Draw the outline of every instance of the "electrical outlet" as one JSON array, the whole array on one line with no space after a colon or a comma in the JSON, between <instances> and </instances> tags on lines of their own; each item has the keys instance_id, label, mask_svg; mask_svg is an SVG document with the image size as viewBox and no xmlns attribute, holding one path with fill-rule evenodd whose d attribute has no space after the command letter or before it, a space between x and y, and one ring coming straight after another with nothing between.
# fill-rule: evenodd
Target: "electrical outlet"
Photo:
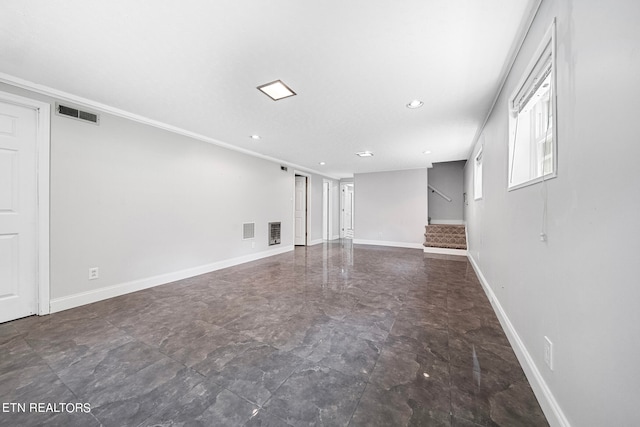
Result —
<instances>
[{"instance_id":1,"label":"electrical outlet","mask_svg":"<svg viewBox=\"0 0 640 427\"><path fill-rule=\"evenodd\" d=\"M549 339L549 338L545 336L544 339L544 360L550 370L553 370L553 344Z\"/></svg>"},{"instance_id":2,"label":"electrical outlet","mask_svg":"<svg viewBox=\"0 0 640 427\"><path fill-rule=\"evenodd\" d=\"M89 268L89 277L88 275L89 280L94 280L99 278L99 268L97 267L91 267L93 268Z\"/></svg>"}]
</instances>

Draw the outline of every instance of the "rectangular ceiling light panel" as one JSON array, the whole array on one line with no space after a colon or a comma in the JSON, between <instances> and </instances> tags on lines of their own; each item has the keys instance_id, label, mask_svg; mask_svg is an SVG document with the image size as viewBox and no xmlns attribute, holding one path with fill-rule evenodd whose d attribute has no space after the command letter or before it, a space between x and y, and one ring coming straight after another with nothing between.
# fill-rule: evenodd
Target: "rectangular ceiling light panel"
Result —
<instances>
[{"instance_id":1,"label":"rectangular ceiling light panel","mask_svg":"<svg viewBox=\"0 0 640 427\"><path fill-rule=\"evenodd\" d=\"M264 93L274 100L278 100L292 96L297 95L289 87L280 80L276 80L276 81L259 86L256 88Z\"/></svg>"}]
</instances>

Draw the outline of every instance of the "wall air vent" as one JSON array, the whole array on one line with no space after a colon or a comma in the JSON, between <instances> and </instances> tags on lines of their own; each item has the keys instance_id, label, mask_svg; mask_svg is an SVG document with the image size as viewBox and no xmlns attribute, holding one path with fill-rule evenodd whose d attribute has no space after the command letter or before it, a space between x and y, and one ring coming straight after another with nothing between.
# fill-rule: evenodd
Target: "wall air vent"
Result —
<instances>
[{"instance_id":1,"label":"wall air vent","mask_svg":"<svg viewBox=\"0 0 640 427\"><path fill-rule=\"evenodd\" d=\"M281 243L281 223L279 222L270 222L268 227L269 231L269 246L279 244Z\"/></svg>"},{"instance_id":2,"label":"wall air vent","mask_svg":"<svg viewBox=\"0 0 640 427\"><path fill-rule=\"evenodd\" d=\"M98 125L99 123L99 115L91 112L83 111L70 107L59 104L56 104L56 112L58 115L67 117L82 121L92 123Z\"/></svg>"},{"instance_id":3,"label":"wall air vent","mask_svg":"<svg viewBox=\"0 0 640 427\"><path fill-rule=\"evenodd\" d=\"M244 223L243 226L243 235L242 239L245 240L254 239L255 237L255 223Z\"/></svg>"}]
</instances>

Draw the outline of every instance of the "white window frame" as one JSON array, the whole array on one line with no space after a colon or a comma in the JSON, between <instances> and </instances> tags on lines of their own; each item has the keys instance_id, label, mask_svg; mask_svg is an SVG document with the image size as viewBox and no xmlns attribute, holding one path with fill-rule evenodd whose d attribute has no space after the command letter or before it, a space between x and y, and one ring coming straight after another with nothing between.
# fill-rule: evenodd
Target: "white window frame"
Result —
<instances>
[{"instance_id":1,"label":"white window frame","mask_svg":"<svg viewBox=\"0 0 640 427\"><path fill-rule=\"evenodd\" d=\"M483 146L481 146L477 153L474 157L473 169L474 189L474 200L481 200L483 197L483 163L482 159L483 153Z\"/></svg>"},{"instance_id":2,"label":"white window frame","mask_svg":"<svg viewBox=\"0 0 640 427\"><path fill-rule=\"evenodd\" d=\"M528 186L557 177L558 161L557 150L557 120L556 59L556 25L555 20L545 34L531 61L508 101L509 121L509 128L507 185L508 191L514 190ZM545 174L520 182L512 184L514 156L516 133L520 134L524 129L517 129L519 115L523 104L522 100L527 98L527 94L531 94L535 90L538 76L543 75L547 68L546 63L550 63L550 106L551 112L550 116L552 125L548 135L545 140L550 138L551 144L550 154L552 170ZM530 128L525 129L529 132Z\"/></svg>"}]
</instances>

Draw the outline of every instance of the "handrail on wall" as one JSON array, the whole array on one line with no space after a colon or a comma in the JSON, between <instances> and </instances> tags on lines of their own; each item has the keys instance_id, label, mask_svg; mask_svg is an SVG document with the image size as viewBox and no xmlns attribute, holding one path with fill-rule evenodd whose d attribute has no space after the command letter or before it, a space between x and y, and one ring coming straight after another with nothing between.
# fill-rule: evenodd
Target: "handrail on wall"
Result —
<instances>
[{"instance_id":1,"label":"handrail on wall","mask_svg":"<svg viewBox=\"0 0 640 427\"><path fill-rule=\"evenodd\" d=\"M428 185L428 188L432 190L432 192L434 192L436 193L449 202L453 201L452 200L452 199L442 192L431 185Z\"/></svg>"}]
</instances>

